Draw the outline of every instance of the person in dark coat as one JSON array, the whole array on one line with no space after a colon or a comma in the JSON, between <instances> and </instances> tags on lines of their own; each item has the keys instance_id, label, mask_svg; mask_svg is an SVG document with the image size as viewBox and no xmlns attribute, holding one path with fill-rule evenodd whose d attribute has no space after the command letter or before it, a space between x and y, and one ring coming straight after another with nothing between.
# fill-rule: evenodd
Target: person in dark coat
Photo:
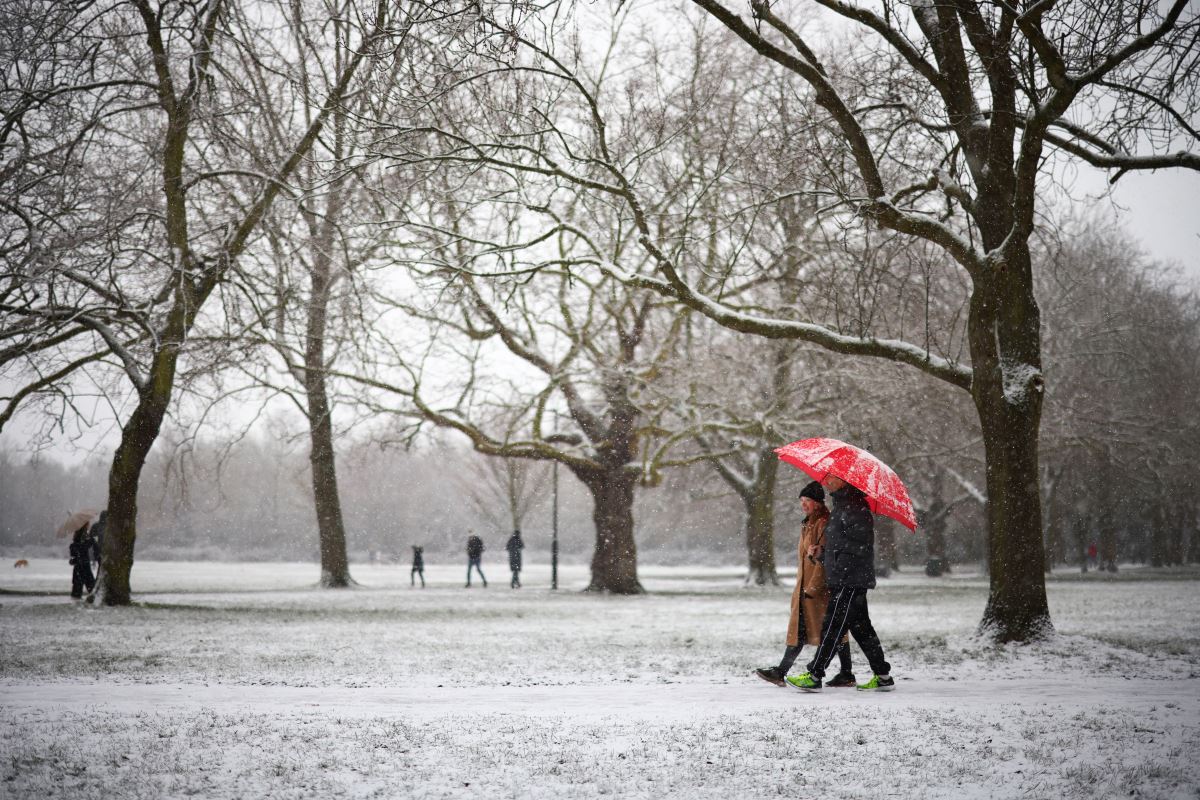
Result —
<instances>
[{"instance_id":1,"label":"person in dark coat","mask_svg":"<svg viewBox=\"0 0 1200 800\"><path fill-rule=\"evenodd\" d=\"M801 490L799 497L805 515L799 540L797 575L791 603L791 609L783 657L777 666L756 669L754 674L766 681L780 687L785 686L785 678L806 643L815 646L819 644L822 624L830 598L824 568L819 558L825 547L825 527L830 515L824 502L825 491L818 481L812 481ZM831 687L847 687L856 685L848 640L844 636L837 650L842 670L827 684Z\"/></svg>"},{"instance_id":2,"label":"person in dark coat","mask_svg":"<svg viewBox=\"0 0 1200 800\"><path fill-rule=\"evenodd\" d=\"M89 532L89 536L94 542L93 553L98 575L99 566L101 559L103 538L106 526L107 516L107 510L102 510L97 519L92 525Z\"/></svg>"},{"instance_id":3,"label":"person in dark coat","mask_svg":"<svg viewBox=\"0 0 1200 800\"><path fill-rule=\"evenodd\" d=\"M71 596L78 599L82 598L84 587L91 593L95 586L95 578L92 572L91 565L95 542L88 534L88 525L84 524L74 534L69 549L69 562L73 567Z\"/></svg>"},{"instance_id":4,"label":"person in dark coat","mask_svg":"<svg viewBox=\"0 0 1200 800\"><path fill-rule=\"evenodd\" d=\"M419 575L422 582L422 588L425 588L423 551L423 547L414 545L412 548L413 553L412 562L412 566L410 574L410 586L415 586L415 576Z\"/></svg>"},{"instance_id":5,"label":"person in dark coat","mask_svg":"<svg viewBox=\"0 0 1200 800\"><path fill-rule=\"evenodd\" d=\"M522 568L522 556L521 551L525 547L519 529L513 531L504 548L508 551L509 565L512 575L510 586L515 589L521 587L519 575Z\"/></svg>"},{"instance_id":6,"label":"person in dark coat","mask_svg":"<svg viewBox=\"0 0 1200 800\"><path fill-rule=\"evenodd\" d=\"M485 548L482 539L476 535L472 534L468 537L467 546L468 563L466 588L470 588L471 584L471 570L473 566L478 573L484 588L487 588L487 581L481 569L481 560L482 554Z\"/></svg>"},{"instance_id":7,"label":"person in dark coat","mask_svg":"<svg viewBox=\"0 0 1200 800\"><path fill-rule=\"evenodd\" d=\"M856 688L865 691L891 691L895 685L882 646L869 618L867 592L876 586L874 567L874 527L873 518L865 493L836 476L827 475L823 483L833 498L833 508L825 528L826 545L822 556L831 597L825 613L818 648L805 674L787 678L788 682L805 692L821 691L825 671L847 630L854 637L875 674L869 682Z\"/></svg>"}]
</instances>

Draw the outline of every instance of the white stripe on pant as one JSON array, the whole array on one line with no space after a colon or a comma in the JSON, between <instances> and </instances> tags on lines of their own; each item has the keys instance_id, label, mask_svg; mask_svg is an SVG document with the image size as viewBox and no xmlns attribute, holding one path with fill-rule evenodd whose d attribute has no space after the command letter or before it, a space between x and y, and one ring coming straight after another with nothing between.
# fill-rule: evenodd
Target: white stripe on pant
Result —
<instances>
[{"instance_id":1,"label":"white stripe on pant","mask_svg":"<svg viewBox=\"0 0 1200 800\"><path fill-rule=\"evenodd\" d=\"M846 587L839 587L833 601L833 610L829 617L830 624L826 627L820 643L811 663L819 670L822 676L833 656L836 647L836 643L840 642L845 633L850 607L854 594L853 590ZM829 648L830 637L835 646Z\"/></svg>"}]
</instances>

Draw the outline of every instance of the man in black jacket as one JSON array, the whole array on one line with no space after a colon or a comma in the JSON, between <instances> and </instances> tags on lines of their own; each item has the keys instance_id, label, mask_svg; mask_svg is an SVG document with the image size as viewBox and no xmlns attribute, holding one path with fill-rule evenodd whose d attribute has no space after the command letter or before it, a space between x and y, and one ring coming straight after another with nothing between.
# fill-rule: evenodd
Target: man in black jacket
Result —
<instances>
[{"instance_id":1,"label":"man in black jacket","mask_svg":"<svg viewBox=\"0 0 1200 800\"><path fill-rule=\"evenodd\" d=\"M825 671L845 633L849 631L870 663L874 676L870 681L857 687L861 691L892 691L894 684L881 644L869 618L866 592L876 586L874 567L874 523L865 494L836 476L828 475L823 482L833 498L833 508L825 528L826 547L823 556L827 582L831 596L822 625L821 640L805 674L787 678L788 682L802 691L817 692L821 690Z\"/></svg>"},{"instance_id":2,"label":"man in black jacket","mask_svg":"<svg viewBox=\"0 0 1200 800\"><path fill-rule=\"evenodd\" d=\"M472 533L468 538L467 547L468 560L466 588L471 588L471 574L472 566L477 571L482 581L484 588L487 588L487 581L481 569L481 561L482 553L485 549L482 539L478 536Z\"/></svg>"}]
</instances>

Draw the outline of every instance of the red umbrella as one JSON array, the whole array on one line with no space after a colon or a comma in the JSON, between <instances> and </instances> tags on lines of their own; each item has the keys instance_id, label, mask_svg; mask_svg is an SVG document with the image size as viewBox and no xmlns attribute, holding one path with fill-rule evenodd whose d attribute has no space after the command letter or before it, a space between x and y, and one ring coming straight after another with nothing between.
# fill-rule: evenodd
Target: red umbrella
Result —
<instances>
[{"instance_id":1,"label":"red umbrella","mask_svg":"<svg viewBox=\"0 0 1200 800\"><path fill-rule=\"evenodd\" d=\"M872 512L892 518L914 531L917 524L914 510L907 489L893 470L869 452L833 438L811 438L793 442L775 450L780 459L800 469L819 482L832 474L864 492Z\"/></svg>"}]
</instances>

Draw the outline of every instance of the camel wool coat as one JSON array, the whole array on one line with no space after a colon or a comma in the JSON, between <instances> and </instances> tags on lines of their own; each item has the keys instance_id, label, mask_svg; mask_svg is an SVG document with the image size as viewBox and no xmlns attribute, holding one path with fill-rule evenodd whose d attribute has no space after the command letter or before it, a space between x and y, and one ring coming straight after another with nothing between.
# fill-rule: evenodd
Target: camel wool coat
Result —
<instances>
[{"instance_id":1,"label":"camel wool coat","mask_svg":"<svg viewBox=\"0 0 1200 800\"><path fill-rule=\"evenodd\" d=\"M798 563L796 584L791 599L791 611L786 642L789 647L804 643L815 645L819 644L822 625L829 598L824 567L820 561L810 560L807 556L808 546L825 547L824 529L831 513L823 504L804 521L798 547ZM801 623L804 629L804 642L800 638Z\"/></svg>"}]
</instances>

